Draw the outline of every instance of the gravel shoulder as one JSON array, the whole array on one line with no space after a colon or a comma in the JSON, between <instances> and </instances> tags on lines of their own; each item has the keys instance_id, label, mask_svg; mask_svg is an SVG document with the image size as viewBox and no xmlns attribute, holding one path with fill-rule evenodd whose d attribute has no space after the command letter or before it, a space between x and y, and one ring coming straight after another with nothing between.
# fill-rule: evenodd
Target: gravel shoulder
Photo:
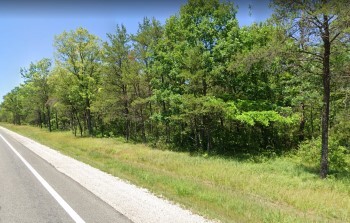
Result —
<instances>
[{"instance_id":1,"label":"gravel shoulder","mask_svg":"<svg viewBox=\"0 0 350 223\"><path fill-rule=\"evenodd\" d=\"M154 195L147 190L133 185L126 181L101 171L86 164L76 160L50 148L2 127L1 128L9 135L49 163L59 171L71 178L91 192L118 211L136 223L157 223L161 222L174 223L183 223L212 222L183 208L178 205Z\"/></svg>"}]
</instances>

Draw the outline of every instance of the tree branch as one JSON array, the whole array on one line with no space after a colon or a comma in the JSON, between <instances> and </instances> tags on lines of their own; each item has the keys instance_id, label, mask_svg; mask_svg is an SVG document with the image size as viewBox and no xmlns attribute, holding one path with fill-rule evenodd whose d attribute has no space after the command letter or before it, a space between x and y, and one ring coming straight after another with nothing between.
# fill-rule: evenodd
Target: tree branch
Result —
<instances>
[{"instance_id":1,"label":"tree branch","mask_svg":"<svg viewBox=\"0 0 350 223\"><path fill-rule=\"evenodd\" d=\"M342 32L338 32L330 41L331 44L341 33Z\"/></svg>"},{"instance_id":2,"label":"tree branch","mask_svg":"<svg viewBox=\"0 0 350 223\"><path fill-rule=\"evenodd\" d=\"M307 54L315 56L320 59L323 60L323 57L320 55L316 53L301 49L299 49L298 52Z\"/></svg>"}]
</instances>

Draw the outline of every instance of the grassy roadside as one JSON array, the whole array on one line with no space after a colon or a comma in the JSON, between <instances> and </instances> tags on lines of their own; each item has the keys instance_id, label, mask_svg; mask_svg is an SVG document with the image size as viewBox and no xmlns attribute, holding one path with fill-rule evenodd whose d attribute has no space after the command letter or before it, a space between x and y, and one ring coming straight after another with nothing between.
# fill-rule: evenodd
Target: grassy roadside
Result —
<instances>
[{"instance_id":1,"label":"grassy roadside","mask_svg":"<svg viewBox=\"0 0 350 223\"><path fill-rule=\"evenodd\" d=\"M308 172L298 165L297 161L290 158L279 158L263 163L253 163L217 158L193 157L186 153L177 153L169 151L155 150L140 144L128 144L116 139L76 138L69 132L58 132L50 133L44 130L28 126L16 126L5 124L0 124L3 126L58 150L68 155L121 178L123 178L148 189L156 194L161 195L207 217L221 220L223 222L350 222L350 179L339 180L333 179L321 180L315 175Z\"/></svg>"}]
</instances>

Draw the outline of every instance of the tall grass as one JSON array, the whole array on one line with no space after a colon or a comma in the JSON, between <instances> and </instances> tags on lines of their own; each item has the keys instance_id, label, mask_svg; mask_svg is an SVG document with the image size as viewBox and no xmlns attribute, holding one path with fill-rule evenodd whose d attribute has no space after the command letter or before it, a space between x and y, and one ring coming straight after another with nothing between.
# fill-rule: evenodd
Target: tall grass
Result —
<instances>
[{"instance_id":1,"label":"tall grass","mask_svg":"<svg viewBox=\"0 0 350 223\"><path fill-rule=\"evenodd\" d=\"M317 175L303 168L295 157L286 157L278 158L261 163L246 162L230 159L215 157L192 156L186 153L156 150L141 144L130 144L114 138L76 138L69 132L58 132L50 133L44 130L28 126L17 126L1 124L5 127L24 135L111 174L119 177L146 188L158 195L179 203L195 212L213 219L217 219L223 222L350 222L350 179L344 178L340 180L331 177L325 180L319 179Z\"/></svg>"}]
</instances>

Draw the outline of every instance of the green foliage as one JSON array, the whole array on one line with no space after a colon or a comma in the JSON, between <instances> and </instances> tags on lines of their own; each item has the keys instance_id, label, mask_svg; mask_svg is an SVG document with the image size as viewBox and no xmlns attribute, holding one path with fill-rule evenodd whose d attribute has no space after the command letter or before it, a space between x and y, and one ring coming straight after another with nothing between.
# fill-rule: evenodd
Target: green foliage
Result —
<instances>
[{"instance_id":1,"label":"green foliage","mask_svg":"<svg viewBox=\"0 0 350 223\"><path fill-rule=\"evenodd\" d=\"M20 72L23 79L28 92L24 106L27 110L28 116L27 120L32 124L35 124L42 127L43 123L51 132L52 127L51 124L51 111L54 104L56 100L52 98L53 94L53 86L51 86L49 82L51 74L51 59L44 58L36 63L31 63L28 69L22 67Z\"/></svg>"},{"instance_id":2,"label":"green foliage","mask_svg":"<svg viewBox=\"0 0 350 223\"><path fill-rule=\"evenodd\" d=\"M25 113L24 106L26 97L28 97L28 86L24 85L20 85L22 86L16 87L10 92L4 96L4 101L1 105L1 110L3 114L3 116L7 122L11 122L14 124L20 125L27 114Z\"/></svg>"},{"instance_id":3,"label":"green foliage","mask_svg":"<svg viewBox=\"0 0 350 223\"><path fill-rule=\"evenodd\" d=\"M340 144L339 141L333 138L330 138L329 145L329 155L330 169L331 173L344 172L350 173L350 154L348 149ZM306 167L314 169L312 170L317 170L320 163L320 156L321 138L314 139L308 140L304 142L299 145L298 155L301 160L301 165Z\"/></svg>"},{"instance_id":4,"label":"green foliage","mask_svg":"<svg viewBox=\"0 0 350 223\"><path fill-rule=\"evenodd\" d=\"M241 114L236 116L236 119L242 122L250 125L253 126L257 123L258 123L264 126L269 126L271 122L273 122L285 124L292 124L293 122L291 118L286 118L282 116L275 111L250 111L248 112L244 112Z\"/></svg>"},{"instance_id":5,"label":"green foliage","mask_svg":"<svg viewBox=\"0 0 350 223\"><path fill-rule=\"evenodd\" d=\"M101 72L100 66L101 62L101 53L99 39L95 36L89 33L86 29L79 28L74 31L65 32L55 37L56 59L57 68L56 73L61 77L55 80L58 80L61 88L59 92L63 91L63 95L58 92L58 96L63 96L62 100L65 105L70 107L76 123L78 123L81 135L83 135L83 127L88 130L89 135L93 135L91 107L99 88ZM85 118L86 122L82 122Z\"/></svg>"},{"instance_id":6,"label":"green foliage","mask_svg":"<svg viewBox=\"0 0 350 223\"><path fill-rule=\"evenodd\" d=\"M75 134L103 137L124 137L126 141L130 140L193 153L200 153L209 158L214 154L243 157L261 160L279 155L297 148L299 143L320 136L321 124L322 98L321 39L313 35L318 29L309 30L305 18L316 19L312 15L300 14L303 9L310 6L292 2L275 1L276 12L281 18L247 26L239 26L236 16L238 10L232 2L213 0L189 0L176 14L167 19L164 25L155 19L144 18L135 34L130 34L123 25L118 25L113 33L107 33L107 41L103 42L84 28L64 32L55 37L55 62L53 68L49 59L43 59L20 70L24 83L4 97L4 101L0 106L0 120L17 123L27 123L59 130L70 130ZM350 148L348 114L350 89L349 80L346 76L350 67L347 37L340 26L348 18L335 1L329 1L324 9L313 8L315 14L330 10L338 15L332 21L339 33L332 46L331 68L332 72L330 130L339 147ZM303 30L293 33L287 22L296 22L294 28ZM304 15L298 20L295 15ZM291 14L288 8L297 13ZM342 162L339 157L339 169Z\"/></svg>"}]
</instances>

